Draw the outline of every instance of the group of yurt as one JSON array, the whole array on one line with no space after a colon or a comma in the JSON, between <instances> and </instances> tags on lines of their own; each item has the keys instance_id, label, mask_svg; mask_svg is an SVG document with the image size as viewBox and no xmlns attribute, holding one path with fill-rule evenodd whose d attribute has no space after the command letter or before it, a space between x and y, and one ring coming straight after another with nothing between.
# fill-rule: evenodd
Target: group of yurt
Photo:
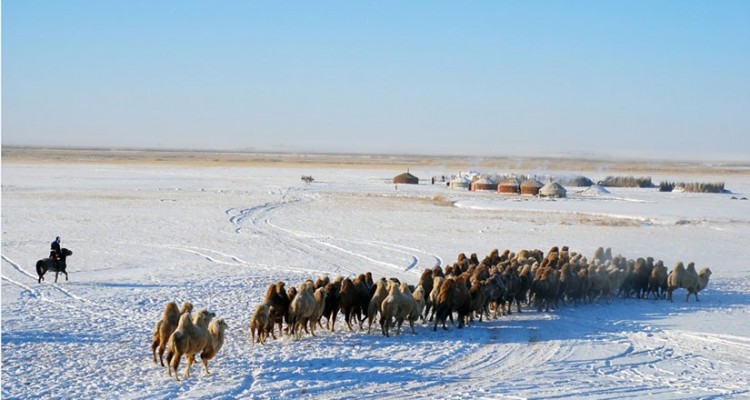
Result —
<instances>
[{"instance_id":1,"label":"group of yurt","mask_svg":"<svg viewBox=\"0 0 750 400\"><path fill-rule=\"evenodd\" d=\"M481 175L473 180L470 184L469 190L476 191L493 191L502 194L561 198L566 196L566 189L558 183L550 180L545 185L535 178L531 177L524 179L513 176L507 177L501 180L489 175Z\"/></svg>"},{"instance_id":2,"label":"group of yurt","mask_svg":"<svg viewBox=\"0 0 750 400\"><path fill-rule=\"evenodd\" d=\"M269 336L275 338L285 334L299 341L304 333L314 336L317 327L334 333L338 314L342 314L348 329L371 332L373 324L385 336L400 335L404 322L408 322L412 334L416 334L415 324L420 320L431 325L433 332L439 326L448 331L448 321L459 328L488 319L511 313L514 303L517 312L522 312L522 306L546 312L563 305L589 303L633 296L639 298L672 299L673 291L682 288L687 290L686 302L693 294L697 302L699 292L707 286L712 271L707 267L697 271L693 262L686 265L678 261L669 273L661 260L656 261L651 257L629 259L619 255L613 257L610 249L597 248L591 260L564 247L553 246L545 255L542 250L499 251L494 249L480 261L475 252L467 256L461 252L453 264L425 269L416 284L385 277L374 279L371 272L364 272L353 278L338 276L333 279L326 276L306 280L289 289L284 281L272 282L252 314L249 323L251 344L265 343ZM207 364L221 349L227 324L213 313L205 309L194 311L191 302L185 302L180 309L175 302L169 302L154 328L152 345L153 361L162 365L165 350L169 374L179 380L177 371L182 355L188 360L184 377L189 377L190 368L199 354L205 373L209 374Z\"/></svg>"},{"instance_id":3,"label":"group of yurt","mask_svg":"<svg viewBox=\"0 0 750 400\"><path fill-rule=\"evenodd\" d=\"M566 190L561 184L554 182L550 179L548 183L544 184L532 177L522 180L520 178L513 176L498 181L497 177L488 174L466 173L460 173L446 183L449 188L474 191L493 191L503 194L510 194L557 198L566 197ZM420 179L407 171L393 178L393 183L398 184L418 184Z\"/></svg>"}]
</instances>

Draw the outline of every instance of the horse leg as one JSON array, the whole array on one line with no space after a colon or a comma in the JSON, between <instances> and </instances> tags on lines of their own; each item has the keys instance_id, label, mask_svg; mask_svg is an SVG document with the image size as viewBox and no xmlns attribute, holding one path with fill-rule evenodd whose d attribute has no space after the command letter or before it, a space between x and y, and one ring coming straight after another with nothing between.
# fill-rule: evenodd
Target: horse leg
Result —
<instances>
[{"instance_id":1,"label":"horse leg","mask_svg":"<svg viewBox=\"0 0 750 400\"><path fill-rule=\"evenodd\" d=\"M39 260L36 264L36 269L38 276L38 283L41 283L42 280L44 280L43 277L46 271L45 264L43 260Z\"/></svg>"},{"instance_id":2,"label":"horse leg","mask_svg":"<svg viewBox=\"0 0 750 400\"><path fill-rule=\"evenodd\" d=\"M59 272L58 270L55 274L55 281L53 282L57 283L58 279Z\"/></svg>"},{"instance_id":3,"label":"horse leg","mask_svg":"<svg viewBox=\"0 0 750 400\"><path fill-rule=\"evenodd\" d=\"M68 273L66 271L61 271L65 274L65 278L67 282L68 280Z\"/></svg>"}]
</instances>

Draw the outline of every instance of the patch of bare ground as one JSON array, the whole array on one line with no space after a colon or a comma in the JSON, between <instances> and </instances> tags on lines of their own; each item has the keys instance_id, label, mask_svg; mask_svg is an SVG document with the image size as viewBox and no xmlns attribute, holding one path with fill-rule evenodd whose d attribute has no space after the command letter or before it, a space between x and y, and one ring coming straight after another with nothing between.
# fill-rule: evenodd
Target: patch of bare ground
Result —
<instances>
[{"instance_id":1,"label":"patch of bare ground","mask_svg":"<svg viewBox=\"0 0 750 400\"><path fill-rule=\"evenodd\" d=\"M326 154L310 153L280 153L216 151L113 149L48 148L2 146L2 163L75 163L167 165L201 167L245 167L316 168L377 169L399 171L421 168L439 168L446 171L475 170L505 172L525 172L532 170L593 171L602 170L640 174L667 174L750 175L750 163L744 162L667 161L562 157L512 157L508 156L484 157L449 155Z\"/></svg>"},{"instance_id":2,"label":"patch of bare ground","mask_svg":"<svg viewBox=\"0 0 750 400\"><path fill-rule=\"evenodd\" d=\"M442 206L447 206L451 207L454 205L454 201L445 198L444 196L440 195L436 195L431 198L430 197L431 202L437 205Z\"/></svg>"},{"instance_id":3,"label":"patch of bare ground","mask_svg":"<svg viewBox=\"0 0 750 400\"><path fill-rule=\"evenodd\" d=\"M643 225L644 221L635 218L601 215L577 214L563 217L560 222L563 225L590 225L616 227L639 227Z\"/></svg>"}]
</instances>

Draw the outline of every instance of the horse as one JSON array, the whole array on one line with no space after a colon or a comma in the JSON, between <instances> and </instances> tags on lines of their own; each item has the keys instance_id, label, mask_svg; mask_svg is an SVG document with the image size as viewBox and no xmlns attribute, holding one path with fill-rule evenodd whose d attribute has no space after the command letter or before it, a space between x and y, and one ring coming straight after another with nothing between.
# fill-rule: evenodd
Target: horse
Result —
<instances>
[{"instance_id":1,"label":"horse","mask_svg":"<svg viewBox=\"0 0 750 400\"><path fill-rule=\"evenodd\" d=\"M68 274L66 271L66 258L73 254L72 251L66 248L62 248L60 252L60 258L56 261L46 258L37 261L36 266L36 270L39 276L38 283L45 279L43 277L48 270L56 273L55 278L56 283L60 272L65 274L66 281L68 281Z\"/></svg>"}]
</instances>

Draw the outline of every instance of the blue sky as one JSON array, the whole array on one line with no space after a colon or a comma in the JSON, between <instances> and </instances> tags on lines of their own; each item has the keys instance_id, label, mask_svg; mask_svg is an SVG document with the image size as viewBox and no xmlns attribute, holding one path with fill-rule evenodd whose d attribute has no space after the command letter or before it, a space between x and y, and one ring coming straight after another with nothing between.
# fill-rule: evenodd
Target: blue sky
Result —
<instances>
[{"instance_id":1,"label":"blue sky","mask_svg":"<svg viewBox=\"0 0 750 400\"><path fill-rule=\"evenodd\" d=\"M595 155L656 158L750 159L750 1L325 1L65 1L2 1L2 145L83 146L292 151L478 155Z\"/></svg>"}]
</instances>

